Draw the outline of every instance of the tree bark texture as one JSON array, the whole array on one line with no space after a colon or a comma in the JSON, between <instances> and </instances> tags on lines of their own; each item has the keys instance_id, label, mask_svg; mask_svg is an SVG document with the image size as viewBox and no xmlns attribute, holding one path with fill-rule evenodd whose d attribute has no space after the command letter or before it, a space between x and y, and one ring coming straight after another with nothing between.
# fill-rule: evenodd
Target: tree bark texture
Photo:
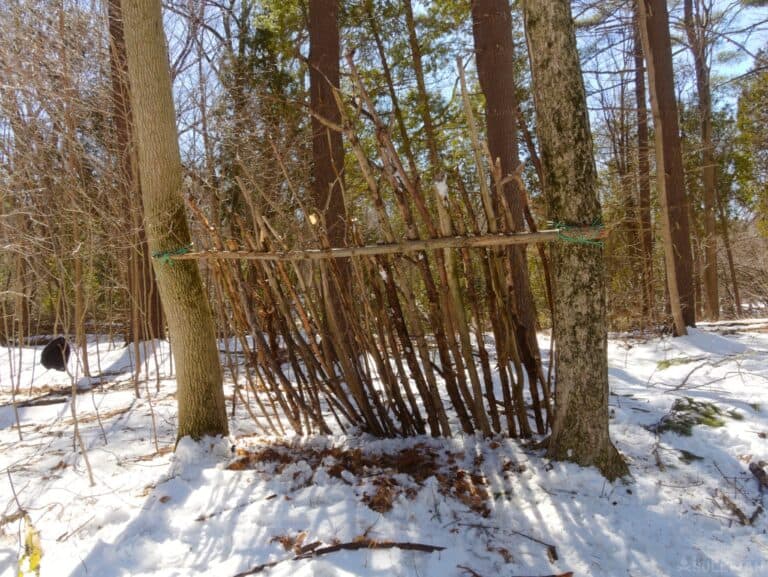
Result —
<instances>
[{"instance_id":1,"label":"tree bark texture","mask_svg":"<svg viewBox=\"0 0 768 577\"><path fill-rule=\"evenodd\" d=\"M517 134L517 105L511 11L507 0L474 0L471 7L477 68L480 85L486 99L486 126L489 150L493 161L500 163L502 177L514 174L520 164ZM540 354L536 333L536 311L530 287L526 250L523 246L510 249L517 316L516 323L521 359L526 369L530 383L535 387L540 375ZM524 198L517 179L510 179L503 188L503 193L512 214L514 232L521 232L524 228ZM543 424L537 423L539 433L543 433Z\"/></svg>"},{"instance_id":2,"label":"tree bark texture","mask_svg":"<svg viewBox=\"0 0 768 577\"><path fill-rule=\"evenodd\" d=\"M138 148L139 171L144 204L146 229L150 249L154 252L173 251L190 244L190 236L182 193L182 176L168 56L159 0L122 0L125 38L131 96ZM172 265L155 259L155 272L172 339L172 350L177 366L178 437L189 436L196 438L206 435L226 435L228 430L222 385L222 376L212 314L197 264L193 262L179 262Z\"/></svg>"},{"instance_id":3,"label":"tree bark texture","mask_svg":"<svg viewBox=\"0 0 768 577\"><path fill-rule=\"evenodd\" d=\"M596 466L609 480L627 474L627 466L609 438L605 267L602 246L558 242L552 248L555 298L554 338L557 343L556 413L547 453L553 458L573 461L584 466ZM542 164L546 182L546 198L550 219L569 224L589 224L601 218L586 100L570 6L567 0L536 1L526 0L523 4L526 30L533 78L534 97Z\"/></svg>"},{"instance_id":4,"label":"tree bark texture","mask_svg":"<svg viewBox=\"0 0 768 577\"><path fill-rule=\"evenodd\" d=\"M159 293L149 257L149 250L143 223L141 193L136 163L136 148L134 138L123 25L120 0L109 0L107 5L109 21L111 81L113 114L115 128L118 160L118 185L121 196L130 214L129 225L134 240L128 254L128 286L131 305L131 326L128 334L131 341L144 341L165 336L162 308Z\"/></svg>"},{"instance_id":5,"label":"tree bark texture","mask_svg":"<svg viewBox=\"0 0 768 577\"><path fill-rule=\"evenodd\" d=\"M675 94L668 12L665 0L638 0L638 21L647 64L656 143L657 179L665 249L667 280L672 312L675 323L675 331L678 336L686 334L685 326L695 326L695 305L693 275L693 268L687 198L683 170L677 106Z\"/></svg>"},{"instance_id":6,"label":"tree bark texture","mask_svg":"<svg viewBox=\"0 0 768 577\"><path fill-rule=\"evenodd\" d=\"M311 108L313 112L337 125L341 125L341 117L333 92L334 88L338 89L340 74L340 43L338 23L338 0L309 0L309 23L310 45L309 61ZM346 234L346 214L343 191L344 152L341 133L330 129L313 115L312 121L313 183L313 192L315 208L323 217L331 246L344 246Z\"/></svg>"},{"instance_id":7,"label":"tree bark texture","mask_svg":"<svg viewBox=\"0 0 768 577\"><path fill-rule=\"evenodd\" d=\"M707 59L707 31L703 13L704 9L702 0L684 0L685 25L688 42L694 61L700 121L702 156L701 170L703 201L703 213L702 217L704 232L702 240L704 256L703 282L706 299L706 315L711 320L719 320L719 309L715 204L717 176L717 163L715 157L712 128L712 114L710 68Z\"/></svg>"},{"instance_id":8,"label":"tree bark texture","mask_svg":"<svg viewBox=\"0 0 768 577\"><path fill-rule=\"evenodd\" d=\"M341 125L341 114L333 91L339 89L340 75L340 42L338 18L339 10L339 0L309 0L310 68L310 104L313 114L312 119L313 185L314 207L322 217L330 247L346 246L347 218L344 196L344 153L342 135L339 131L329 129L317 116L337 125ZM336 357L346 356L345 347L353 346L345 310L349 307L347 289L352 269L348 260L340 259L329 268L321 269L339 281L326 283L325 300L326 330L337 334Z\"/></svg>"}]
</instances>

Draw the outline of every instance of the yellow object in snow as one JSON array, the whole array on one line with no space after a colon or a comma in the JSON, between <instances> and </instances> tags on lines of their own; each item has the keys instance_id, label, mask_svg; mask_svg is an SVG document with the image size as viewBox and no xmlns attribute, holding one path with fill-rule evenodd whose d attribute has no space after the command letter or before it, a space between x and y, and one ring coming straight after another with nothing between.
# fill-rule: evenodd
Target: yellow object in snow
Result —
<instances>
[{"instance_id":1,"label":"yellow object in snow","mask_svg":"<svg viewBox=\"0 0 768 577\"><path fill-rule=\"evenodd\" d=\"M43 554L41 546L39 533L32 523L28 515L24 516L25 529L24 548L23 554L19 560L19 570L18 577L39 577L41 560Z\"/></svg>"}]
</instances>

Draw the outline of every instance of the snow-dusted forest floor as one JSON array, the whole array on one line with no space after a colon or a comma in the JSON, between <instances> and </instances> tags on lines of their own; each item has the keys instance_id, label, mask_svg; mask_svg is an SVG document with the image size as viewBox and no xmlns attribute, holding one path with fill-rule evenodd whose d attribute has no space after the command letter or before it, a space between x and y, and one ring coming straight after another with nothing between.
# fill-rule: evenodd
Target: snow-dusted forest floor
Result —
<instances>
[{"instance_id":1,"label":"snow-dusted forest floor","mask_svg":"<svg viewBox=\"0 0 768 577\"><path fill-rule=\"evenodd\" d=\"M159 342L146 363L139 400L135 397L130 349L94 340L89 358L92 374L103 374L103 382L81 380L76 411L96 484L90 486L84 455L74 448L68 374L45 370L36 362L42 348L0 349L0 576L15 577L27 530L21 507L39 536L42 575L60 577L239 575L342 577L350 576L501 577L568 574L588 576L768 576L768 513L759 510L768 504L750 467L768 458L768 335L754 325L707 325L682 339L638 339L618 335L610 341L611 434L628 461L633 478L610 484L593 470L547 460L542 453L510 440L460 436L450 439L419 438L378 440L363 435L265 438L240 406L229 439L210 439L198 444L183 440L174 455L175 381L160 375L171 374L167 345ZM11 382L19 383L18 426L10 396Z\"/></svg>"}]
</instances>

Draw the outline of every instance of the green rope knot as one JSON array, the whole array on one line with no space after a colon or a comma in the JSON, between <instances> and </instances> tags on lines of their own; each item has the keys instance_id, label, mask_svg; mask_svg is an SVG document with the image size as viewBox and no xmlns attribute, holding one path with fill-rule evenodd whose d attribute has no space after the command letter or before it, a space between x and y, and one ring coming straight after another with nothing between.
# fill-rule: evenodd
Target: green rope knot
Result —
<instances>
[{"instance_id":1,"label":"green rope knot","mask_svg":"<svg viewBox=\"0 0 768 577\"><path fill-rule=\"evenodd\" d=\"M557 229L558 233L558 239L567 243L591 246L603 246L604 242L603 240L607 232L601 218L597 217L591 225L577 224L570 224L563 222L551 222L552 228ZM599 229L599 234L596 238L592 238L574 231L587 227Z\"/></svg>"},{"instance_id":2,"label":"green rope knot","mask_svg":"<svg viewBox=\"0 0 768 577\"><path fill-rule=\"evenodd\" d=\"M171 266L175 265L174 264L172 258L173 256L186 254L192 251L192 244L175 249L166 251L158 251L153 253L152 257L159 260L164 264Z\"/></svg>"}]
</instances>

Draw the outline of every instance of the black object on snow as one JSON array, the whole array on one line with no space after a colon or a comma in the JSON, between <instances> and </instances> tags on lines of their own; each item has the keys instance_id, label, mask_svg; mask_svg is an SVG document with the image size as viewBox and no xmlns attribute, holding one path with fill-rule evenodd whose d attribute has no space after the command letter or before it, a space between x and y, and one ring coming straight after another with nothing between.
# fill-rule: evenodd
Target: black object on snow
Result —
<instances>
[{"instance_id":1,"label":"black object on snow","mask_svg":"<svg viewBox=\"0 0 768 577\"><path fill-rule=\"evenodd\" d=\"M66 371L66 366L71 352L71 348L65 337L57 337L46 345L42 352L41 359L42 365L47 369L53 369L61 371Z\"/></svg>"}]
</instances>

